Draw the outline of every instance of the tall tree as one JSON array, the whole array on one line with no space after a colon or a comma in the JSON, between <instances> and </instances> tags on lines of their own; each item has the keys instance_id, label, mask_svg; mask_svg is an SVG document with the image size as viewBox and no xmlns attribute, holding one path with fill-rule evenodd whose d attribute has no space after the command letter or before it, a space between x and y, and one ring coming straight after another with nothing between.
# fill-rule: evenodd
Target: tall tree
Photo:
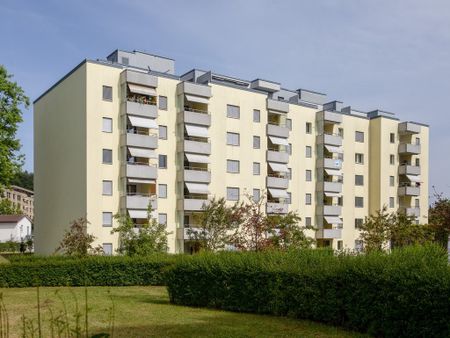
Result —
<instances>
[{"instance_id":1,"label":"tall tree","mask_svg":"<svg viewBox=\"0 0 450 338\"><path fill-rule=\"evenodd\" d=\"M15 175L11 181L11 184L14 185L30 190L33 190L33 182L34 174L25 170L26 171L20 171Z\"/></svg>"},{"instance_id":2,"label":"tall tree","mask_svg":"<svg viewBox=\"0 0 450 338\"><path fill-rule=\"evenodd\" d=\"M59 246L56 250L57 253L62 253L66 255L75 256L86 256L90 254L98 254L103 251L101 247L93 247L92 245L96 238L94 235L87 233L87 227L89 223L85 218L80 218L73 221L69 229L65 233L63 238Z\"/></svg>"},{"instance_id":3,"label":"tall tree","mask_svg":"<svg viewBox=\"0 0 450 338\"><path fill-rule=\"evenodd\" d=\"M375 214L370 216L366 218L360 229L361 230L360 237L364 243L364 247L365 251L369 252L376 251L381 251L387 244L390 239L389 229L392 221L392 216L387 211L387 207L385 206L380 210L378 210Z\"/></svg>"},{"instance_id":4,"label":"tall tree","mask_svg":"<svg viewBox=\"0 0 450 338\"><path fill-rule=\"evenodd\" d=\"M23 162L23 156L18 153L21 147L20 143L16 136L18 125L22 120L22 107L29 107L29 99L25 94L23 90L17 83L12 81L12 75L9 74L4 66L0 65L0 189L4 186L8 186L21 167Z\"/></svg>"},{"instance_id":5,"label":"tall tree","mask_svg":"<svg viewBox=\"0 0 450 338\"><path fill-rule=\"evenodd\" d=\"M444 247L447 247L449 239L450 233L450 199L443 196L443 193L434 192L435 201L431 206L429 210L429 223L434 233L435 241Z\"/></svg>"},{"instance_id":6,"label":"tall tree","mask_svg":"<svg viewBox=\"0 0 450 338\"><path fill-rule=\"evenodd\" d=\"M13 203L9 200L5 199L1 199L0 202L0 215L18 215L23 213L21 209L17 206L13 205Z\"/></svg>"}]
</instances>

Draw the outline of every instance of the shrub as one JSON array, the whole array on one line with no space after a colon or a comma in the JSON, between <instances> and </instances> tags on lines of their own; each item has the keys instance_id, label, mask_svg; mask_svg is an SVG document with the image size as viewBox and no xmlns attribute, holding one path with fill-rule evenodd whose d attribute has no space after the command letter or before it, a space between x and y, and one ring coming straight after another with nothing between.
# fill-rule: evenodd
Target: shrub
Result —
<instances>
[{"instance_id":1,"label":"shrub","mask_svg":"<svg viewBox=\"0 0 450 338\"><path fill-rule=\"evenodd\" d=\"M24 256L20 258L14 257L9 264L0 265L0 287L20 287L43 286L116 286L139 285L165 285L165 270L176 261L177 256L163 255L153 255L148 257L92 256L80 258L59 256L43 257Z\"/></svg>"},{"instance_id":2,"label":"shrub","mask_svg":"<svg viewBox=\"0 0 450 338\"><path fill-rule=\"evenodd\" d=\"M334 256L327 251L311 250L283 253L234 253L200 254L189 259L177 261L167 274L167 284L171 301L176 304L218 308L226 310L281 315L324 322L379 336L422 337L446 337L450 334L450 273L445 254L439 247L427 246L394 250L392 254L376 253L360 256Z\"/></svg>"}]
</instances>

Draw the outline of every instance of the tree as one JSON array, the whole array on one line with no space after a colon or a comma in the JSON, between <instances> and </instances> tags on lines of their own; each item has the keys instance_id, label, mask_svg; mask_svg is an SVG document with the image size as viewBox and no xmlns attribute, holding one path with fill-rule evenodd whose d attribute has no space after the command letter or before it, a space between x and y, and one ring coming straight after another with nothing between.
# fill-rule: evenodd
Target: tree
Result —
<instances>
[{"instance_id":1,"label":"tree","mask_svg":"<svg viewBox=\"0 0 450 338\"><path fill-rule=\"evenodd\" d=\"M0 215L18 215L22 214L22 212L19 207L14 205L10 200L6 199L1 199L0 202Z\"/></svg>"},{"instance_id":2,"label":"tree","mask_svg":"<svg viewBox=\"0 0 450 338\"><path fill-rule=\"evenodd\" d=\"M16 175L11 181L11 184L14 185L30 190L33 190L34 187L33 182L34 174L27 171L19 171Z\"/></svg>"},{"instance_id":3,"label":"tree","mask_svg":"<svg viewBox=\"0 0 450 338\"><path fill-rule=\"evenodd\" d=\"M0 191L3 186L9 186L11 181L17 173L21 167L23 162L23 156L18 153L21 147L20 143L16 136L18 125L22 120L22 114L21 107L29 107L29 99L24 93L23 89L10 79L13 77L9 74L4 66L0 65Z\"/></svg>"},{"instance_id":4,"label":"tree","mask_svg":"<svg viewBox=\"0 0 450 338\"><path fill-rule=\"evenodd\" d=\"M415 216L409 216L403 212L400 212L391 214L389 227L388 231L388 235L391 242L391 248L397 247L401 247L409 245L413 245L424 244L433 240L433 234L429 226L415 223Z\"/></svg>"},{"instance_id":5,"label":"tree","mask_svg":"<svg viewBox=\"0 0 450 338\"><path fill-rule=\"evenodd\" d=\"M316 230L311 226L300 227L299 223L301 219L297 213L291 211L284 215L268 215L269 228L272 234L269 238L273 247L283 250L292 249L304 249L311 248L315 243L315 239L306 236L304 230Z\"/></svg>"},{"instance_id":6,"label":"tree","mask_svg":"<svg viewBox=\"0 0 450 338\"><path fill-rule=\"evenodd\" d=\"M447 248L450 232L450 199L444 197L442 193L437 193L435 189L434 193L435 201L431 206L429 210L429 223L432 230L434 234L435 241L444 247Z\"/></svg>"},{"instance_id":7,"label":"tree","mask_svg":"<svg viewBox=\"0 0 450 338\"><path fill-rule=\"evenodd\" d=\"M171 233L166 231L166 225L160 223L155 219L151 217L152 211L151 206L148 207L148 219L144 224L140 224L138 229L135 226L131 218L127 215L116 214L115 217L119 224L119 226L111 231L119 234L119 247L118 252L130 256L142 256L157 253L168 252L168 237Z\"/></svg>"},{"instance_id":8,"label":"tree","mask_svg":"<svg viewBox=\"0 0 450 338\"><path fill-rule=\"evenodd\" d=\"M201 250L210 251L225 250L226 245L230 243L238 228L241 220L240 216L241 212L241 206L237 203L231 206L227 206L224 198L218 199L214 198L207 203L203 205L201 213L195 215L194 218L196 224L196 228L187 228L189 238L197 242Z\"/></svg>"},{"instance_id":9,"label":"tree","mask_svg":"<svg viewBox=\"0 0 450 338\"><path fill-rule=\"evenodd\" d=\"M73 221L69 229L70 230L66 230L63 238L59 246L56 250L56 252L61 252L67 255L74 256L86 256L90 254L99 254L103 252L102 248L99 246L94 248L92 245L96 238L94 235L87 233L87 227L89 223L85 218L80 218Z\"/></svg>"},{"instance_id":10,"label":"tree","mask_svg":"<svg viewBox=\"0 0 450 338\"><path fill-rule=\"evenodd\" d=\"M390 238L389 235L389 231L390 225L392 221L391 215L387 211L386 205L380 210L376 211L375 215L371 215L366 218L360 229L361 230L360 237L364 243L364 247L365 251L369 252L374 251L381 251L388 242Z\"/></svg>"}]
</instances>

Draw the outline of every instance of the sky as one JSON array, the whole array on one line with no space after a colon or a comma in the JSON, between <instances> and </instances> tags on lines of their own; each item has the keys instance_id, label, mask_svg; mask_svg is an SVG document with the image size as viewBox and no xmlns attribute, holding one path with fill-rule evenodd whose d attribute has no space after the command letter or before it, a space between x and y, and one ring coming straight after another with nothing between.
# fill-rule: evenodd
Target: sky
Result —
<instances>
[{"instance_id":1,"label":"sky","mask_svg":"<svg viewBox=\"0 0 450 338\"><path fill-rule=\"evenodd\" d=\"M288 1L246 0L139 1L67 0L0 0L0 30L2 34L0 45L0 61L33 100L85 58L91 59L104 58L115 49L140 50L176 59L176 73L181 74L193 68L198 68L250 80L260 78L281 82L283 87L292 89L303 88L327 93L329 100L340 100L356 109L366 111L379 109L395 113L400 119L421 122L430 125L430 185L450 197L450 105L447 101L450 97L450 0L379 0L375 1L343 0ZM33 171L33 116L31 107L25 113L18 135L22 143L22 150L26 157L25 169Z\"/></svg>"}]
</instances>

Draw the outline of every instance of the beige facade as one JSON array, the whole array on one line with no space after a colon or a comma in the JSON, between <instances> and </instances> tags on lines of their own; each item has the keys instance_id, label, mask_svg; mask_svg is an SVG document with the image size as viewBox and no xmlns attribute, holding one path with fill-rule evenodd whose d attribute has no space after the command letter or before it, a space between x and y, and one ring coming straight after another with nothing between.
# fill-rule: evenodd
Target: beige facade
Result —
<instances>
[{"instance_id":1,"label":"beige facade","mask_svg":"<svg viewBox=\"0 0 450 338\"><path fill-rule=\"evenodd\" d=\"M10 201L14 205L12 206L18 207L22 211L23 215L26 215L32 221L34 217L34 192L30 190L17 186L12 185L9 189L4 189L0 195L0 199L6 199Z\"/></svg>"},{"instance_id":2,"label":"beige facade","mask_svg":"<svg viewBox=\"0 0 450 338\"><path fill-rule=\"evenodd\" d=\"M259 79L248 81L194 69L181 76L174 75L174 61L138 52L115 51L106 61L84 61L34 102L35 130L36 252L49 253L54 251L70 221L85 216L91 224L89 228L106 251L113 253L117 248L117 236L110 233L116 222L110 218L118 212L129 214L138 228L147 216L147 206L151 203L154 217L168 226L170 252L190 252L193 246L186 231L186 227L195 227L194 215L211 196L224 197L231 201L268 192L266 211L272 213L298 212L304 223L316 226L318 230L309 234L317 238L319 245L353 249L359 245L358 223L365 217L386 205L389 211L402 210L417 217L417 222L427 222L428 194L428 126L413 122L401 122L392 114L380 111L359 112L337 101L327 102L324 94L302 89L292 90L283 89L279 83Z\"/></svg>"}]
</instances>

